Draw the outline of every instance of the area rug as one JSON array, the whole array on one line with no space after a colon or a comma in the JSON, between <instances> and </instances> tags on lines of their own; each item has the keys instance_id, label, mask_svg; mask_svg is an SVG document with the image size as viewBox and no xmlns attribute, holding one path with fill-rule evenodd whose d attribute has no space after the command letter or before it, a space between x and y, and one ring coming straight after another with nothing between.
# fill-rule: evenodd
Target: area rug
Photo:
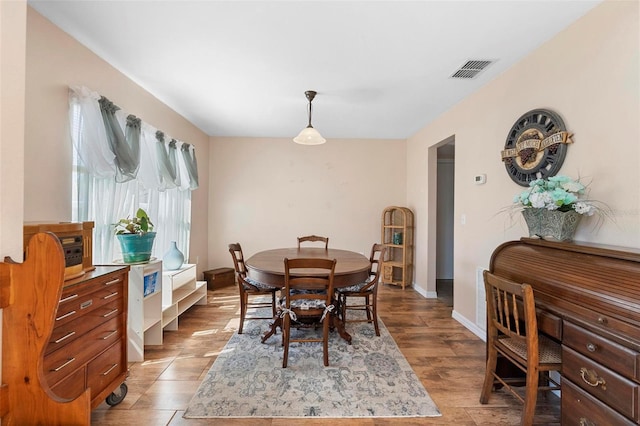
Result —
<instances>
[{"instance_id":1,"label":"area rug","mask_svg":"<svg viewBox=\"0 0 640 426\"><path fill-rule=\"evenodd\" d=\"M246 321L243 335L234 334L216 360L192 399L184 415L185 418L256 417L308 417L327 418L402 417L435 417L441 414L384 325L380 322L381 337L376 336L371 323L348 323L347 330L353 337L351 346L335 333L331 333L329 367L323 367L321 343L291 343L287 369L282 368L283 351L280 331L263 344L260 338L271 322L267 320ZM295 333L313 333L315 330L300 330Z\"/></svg>"}]
</instances>

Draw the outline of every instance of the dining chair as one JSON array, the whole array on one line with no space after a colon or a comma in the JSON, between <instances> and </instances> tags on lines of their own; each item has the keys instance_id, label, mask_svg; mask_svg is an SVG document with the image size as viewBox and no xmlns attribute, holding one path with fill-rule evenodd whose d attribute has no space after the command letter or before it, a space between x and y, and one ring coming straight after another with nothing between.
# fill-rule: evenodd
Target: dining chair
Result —
<instances>
[{"instance_id":1,"label":"dining chair","mask_svg":"<svg viewBox=\"0 0 640 426\"><path fill-rule=\"evenodd\" d=\"M283 368L287 367L290 342L322 342L324 366L329 366L328 342L332 311L334 307L333 300L333 285L336 260L317 258L302 258L292 259L284 258L285 275L284 306L281 305L281 314L283 321L283 344L284 348L283 361ZM322 337L303 335L293 338L290 332L295 323L296 328L303 328L322 324Z\"/></svg>"},{"instance_id":2,"label":"dining chair","mask_svg":"<svg viewBox=\"0 0 640 426\"><path fill-rule=\"evenodd\" d=\"M538 333L534 295L532 287L527 284L519 284L495 275L485 270L483 274L484 278L487 307L487 364L480 402L487 404L494 386L501 384L524 404L521 420L521 425L532 425L537 399L538 390L559 390L561 385L549 376L550 371L561 371L561 346L550 338ZM522 384L522 378L510 379L501 377L496 370L498 354L507 359L526 374L524 397L514 388L516 384Z\"/></svg>"},{"instance_id":3,"label":"dining chair","mask_svg":"<svg viewBox=\"0 0 640 426\"><path fill-rule=\"evenodd\" d=\"M263 283L248 277L247 271L241 246L239 243L233 243L228 246L234 263L240 298L240 321L238 330L238 334L243 334L244 320L273 319L276 315L277 308L276 299L276 293L280 288ZM271 307L272 315L268 317L262 316L255 316L247 317L247 312L249 308L254 309L262 308L265 307ZM271 302L254 301L255 296L263 296L266 295L271 295Z\"/></svg>"},{"instance_id":4,"label":"dining chair","mask_svg":"<svg viewBox=\"0 0 640 426\"><path fill-rule=\"evenodd\" d=\"M380 277L382 260L386 250L385 245L375 243L372 247L369 262L370 260L369 276L365 281L348 287L341 288L337 288L336 291L341 317L344 323L351 322L369 322L373 323L376 335L380 337L377 312L377 299L378 285ZM366 318L352 319L348 320L346 315L348 310L357 311L365 311ZM348 298L357 298L364 299L363 303L348 305Z\"/></svg>"},{"instance_id":5,"label":"dining chair","mask_svg":"<svg viewBox=\"0 0 640 426\"><path fill-rule=\"evenodd\" d=\"M329 238L327 237L318 236L314 235L310 235L306 236L298 237L298 248L301 248L301 243L306 242L324 242L325 244L325 250L328 249L328 244Z\"/></svg>"}]
</instances>

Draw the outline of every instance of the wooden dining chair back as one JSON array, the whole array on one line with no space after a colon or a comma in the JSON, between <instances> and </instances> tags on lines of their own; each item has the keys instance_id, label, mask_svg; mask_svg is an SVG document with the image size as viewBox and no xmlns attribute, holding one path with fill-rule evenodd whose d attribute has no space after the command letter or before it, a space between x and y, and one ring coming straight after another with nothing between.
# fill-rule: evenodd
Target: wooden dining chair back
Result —
<instances>
[{"instance_id":1,"label":"wooden dining chair back","mask_svg":"<svg viewBox=\"0 0 640 426\"><path fill-rule=\"evenodd\" d=\"M495 385L502 385L524 404L521 420L522 425L532 425L539 390L560 390L560 384L549 376L549 371L561 371L561 346L546 336L538 333L534 295L532 287L527 284L520 284L497 276L485 270L483 274L484 278L487 307L487 363L484 382L480 399L481 404L487 404ZM522 382L522 378L503 378L496 372L497 360L499 355L507 359L526 374L524 398L514 387Z\"/></svg>"},{"instance_id":2,"label":"wooden dining chair back","mask_svg":"<svg viewBox=\"0 0 640 426\"><path fill-rule=\"evenodd\" d=\"M238 334L243 334L244 320L269 319L274 319L277 309L276 294L279 288L263 283L248 277L247 271L241 246L239 243L233 243L228 246L234 263L236 278L239 290L240 300L240 318ZM254 315L247 317L247 312L249 308L254 309L264 308L265 307L271 307L271 316L267 317L263 315L262 316ZM264 296L271 295L271 302L266 302L255 300L257 296Z\"/></svg>"},{"instance_id":3,"label":"wooden dining chair back","mask_svg":"<svg viewBox=\"0 0 640 426\"><path fill-rule=\"evenodd\" d=\"M318 236L314 235L310 235L306 236L298 237L298 248L301 248L301 243L308 242L323 242L325 245L325 250L329 249L328 248L328 244L329 238L327 237Z\"/></svg>"},{"instance_id":4,"label":"wooden dining chair back","mask_svg":"<svg viewBox=\"0 0 640 426\"><path fill-rule=\"evenodd\" d=\"M284 304L281 308L281 313L283 321L283 343L284 347L283 368L287 367L290 342L322 342L323 348L323 358L325 367L329 365L328 343L332 311L334 307L333 295L334 275L336 260L317 258L304 258L290 259L284 258L285 275ZM292 338L291 327L305 327L322 324L322 337L310 336L305 335L300 337Z\"/></svg>"},{"instance_id":5,"label":"wooden dining chair back","mask_svg":"<svg viewBox=\"0 0 640 426\"><path fill-rule=\"evenodd\" d=\"M351 322L368 322L373 323L376 335L380 336L377 312L377 295L383 258L387 248L382 244L375 243L372 247L369 260L370 262L369 277L363 282L347 287L335 289L338 297L341 317L344 323ZM347 319L347 311L364 311L367 317ZM363 302L357 302L347 303L350 297L352 301L357 298Z\"/></svg>"}]
</instances>

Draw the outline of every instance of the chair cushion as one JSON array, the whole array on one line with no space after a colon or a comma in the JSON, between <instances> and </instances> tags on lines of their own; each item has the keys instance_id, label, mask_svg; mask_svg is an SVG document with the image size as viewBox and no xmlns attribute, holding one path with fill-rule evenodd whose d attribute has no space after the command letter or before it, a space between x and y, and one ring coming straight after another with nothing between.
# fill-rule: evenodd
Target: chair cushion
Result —
<instances>
[{"instance_id":1,"label":"chair cushion","mask_svg":"<svg viewBox=\"0 0 640 426\"><path fill-rule=\"evenodd\" d=\"M269 291L278 289L271 285L263 283L249 277L245 277L245 280L252 285L258 288L259 289ZM253 288L246 285L244 285L245 289L250 290L254 290Z\"/></svg>"},{"instance_id":2,"label":"chair cushion","mask_svg":"<svg viewBox=\"0 0 640 426\"><path fill-rule=\"evenodd\" d=\"M313 309L324 309L326 305L325 301L316 299L296 299L291 302L291 309L298 309L302 310Z\"/></svg>"},{"instance_id":3,"label":"chair cushion","mask_svg":"<svg viewBox=\"0 0 640 426\"><path fill-rule=\"evenodd\" d=\"M363 282L349 286L349 287L338 288L336 289L339 293L354 292L359 292L367 285L372 281L373 277L369 277Z\"/></svg>"},{"instance_id":4,"label":"chair cushion","mask_svg":"<svg viewBox=\"0 0 640 426\"><path fill-rule=\"evenodd\" d=\"M326 290L318 290L302 289L298 289L295 288L291 289L291 294L326 294Z\"/></svg>"}]
</instances>

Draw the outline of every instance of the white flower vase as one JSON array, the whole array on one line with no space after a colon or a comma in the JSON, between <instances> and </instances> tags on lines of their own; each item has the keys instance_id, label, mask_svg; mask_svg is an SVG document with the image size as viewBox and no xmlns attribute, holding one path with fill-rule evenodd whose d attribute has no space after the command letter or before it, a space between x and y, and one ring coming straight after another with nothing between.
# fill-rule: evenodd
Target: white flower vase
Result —
<instances>
[{"instance_id":1,"label":"white flower vase","mask_svg":"<svg viewBox=\"0 0 640 426\"><path fill-rule=\"evenodd\" d=\"M184 261L184 255L177 247L176 241L172 241L169 250L164 254L163 259L163 269L168 270L177 270L183 265Z\"/></svg>"},{"instance_id":2,"label":"white flower vase","mask_svg":"<svg viewBox=\"0 0 640 426\"><path fill-rule=\"evenodd\" d=\"M530 237L538 237L545 240L558 241L563 241L567 242L572 240L582 215L574 211L563 212L556 210L548 210L544 208L525 208L522 212L529 229Z\"/></svg>"}]
</instances>

